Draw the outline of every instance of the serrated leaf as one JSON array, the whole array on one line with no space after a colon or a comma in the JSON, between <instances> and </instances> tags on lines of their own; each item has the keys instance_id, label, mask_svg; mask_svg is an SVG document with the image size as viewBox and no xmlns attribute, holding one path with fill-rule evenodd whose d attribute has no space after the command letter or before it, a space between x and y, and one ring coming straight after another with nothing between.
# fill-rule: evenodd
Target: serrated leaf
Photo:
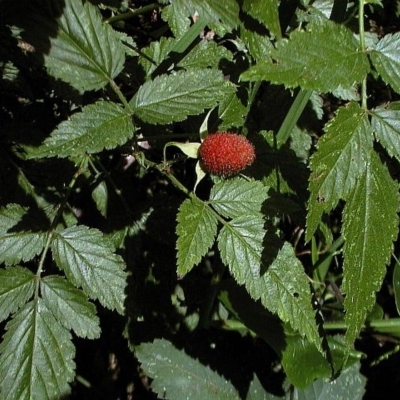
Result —
<instances>
[{"instance_id":1,"label":"serrated leaf","mask_svg":"<svg viewBox=\"0 0 400 400\"><path fill-rule=\"evenodd\" d=\"M30 260L37 255L43 250L47 236L47 232L32 232L33 228L36 228L32 220L31 216L27 214L27 209L15 204L10 204L5 208L0 208L0 263L4 262L7 265L13 265L21 261L26 261Z\"/></svg>"},{"instance_id":2,"label":"serrated leaf","mask_svg":"<svg viewBox=\"0 0 400 400\"><path fill-rule=\"evenodd\" d=\"M102 23L101 16L97 8L88 2L84 4L79 0L65 2L62 14L57 21L48 21L49 24L56 25L51 28L58 31L55 37L50 37L51 47L45 58L45 64L51 75L69 83L77 89L81 91L93 90L102 88L120 73L124 65L125 57L124 47L110 25Z\"/></svg>"},{"instance_id":3,"label":"serrated leaf","mask_svg":"<svg viewBox=\"0 0 400 400\"><path fill-rule=\"evenodd\" d=\"M264 36L252 31L248 30L242 25L240 28L240 38L242 39L251 55L257 62L263 62L267 60L271 60L271 52L274 48L270 38L264 35Z\"/></svg>"},{"instance_id":4,"label":"serrated leaf","mask_svg":"<svg viewBox=\"0 0 400 400\"><path fill-rule=\"evenodd\" d=\"M241 102L236 93L232 93L223 98L220 103L218 109L218 117L222 121L219 125L219 131L225 131L233 127L242 127L244 123L245 117L247 110L246 106Z\"/></svg>"},{"instance_id":5,"label":"serrated leaf","mask_svg":"<svg viewBox=\"0 0 400 400\"><path fill-rule=\"evenodd\" d=\"M238 394L232 384L224 379L219 375L208 367L202 364L197 360L190 357L182 351L177 349L169 342L163 339L157 339L152 343L145 343L135 348L135 355L138 359L144 372L153 379L151 386L152 390L161 397L168 399L181 400L190 398L191 400L218 399L239 399Z\"/></svg>"},{"instance_id":6,"label":"serrated leaf","mask_svg":"<svg viewBox=\"0 0 400 400\"><path fill-rule=\"evenodd\" d=\"M196 45L188 54L188 55L181 60L176 66L187 69L194 68L205 68L209 67L214 68L218 68L222 60L231 61L233 57L232 53L224 47L219 45L214 41L204 39Z\"/></svg>"},{"instance_id":7,"label":"serrated leaf","mask_svg":"<svg viewBox=\"0 0 400 400\"><path fill-rule=\"evenodd\" d=\"M42 298L47 307L53 314L58 321L68 330L72 329L77 336L91 339L98 338L101 332L95 306L87 300L87 296L80 290L75 288L71 283L64 278L59 276L47 276L41 280L40 285Z\"/></svg>"},{"instance_id":8,"label":"serrated leaf","mask_svg":"<svg viewBox=\"0 0 400 400\"><path fill-rule=\"evenodd\" d=\"M270 53L275 62L266 61L260 62L241 75L242 80L260 81L266 80L276 84L283 84L288 87L297 87L324 92L328 92L340 86L343 89L350 89L356 82L360 82L369 71L369 64L366 55L359 51L359 44L350 30L342 25L338 25L330 21L321 21L321 23L309 25L307 31L294 31L290 36L290 40L284 39L278 42L275 50Z\"/></svg>"},{"instance_id":9,"label":"serrated leaf","mask_svg":"<svg viewBox=\"0 0 400 400\"><path fill-rule=\"evenodd\" d=\"M234 86L224 80L222 73L220 71L208 69L195 69L187 71L180 71L173 75L161 75L153 80L144 83L130 102L130 104L138 117L144 121L154 124L162 124L185 120L190 115L196 115L201 113L207 108L214 108L223 97L235 91Z\"/></svg>"},{"instance_id":10,"label":"serrated leaf","mask_svg":"<svg viewBox=\"0 0 400 400\"><path fill-rule=\"evenodd\" d=\"M125 143L128 139L132 137L134 130L130 115L126 113L120 105L112 102L99 101L99 102L84 107L81 112L74 114L69 120L62 122L49 138L47 138L41 146L33 150L29 153L30 158L53 157L76 157L82 155L100 152L104 149L112 149Z\"/></svg>"},{"instance_id":11,"label":"serrated leaf","mask_svg":"<svg viewBox=\"0 0 400 400\"><path fill-rule=\"evenodd\" d=\"M377 71L385 82L392 87L392 89L398 93L400 93L400 58L398 50L400 46L400 33L386 35L379 41L375 48L371 51L370 56L374 66Z\"/></svg>"},{"instance_id":12,"label":"serrated leaf","mask_svg":"<svg viewBox=\"0 0 400 400\"><path fill-rule=\"evenodd\" d=\"M262 261L261 255L262 251L262 242L265 235L264 225L264 221L261 214L256 214L252 214L237 217L225 224L218 236L218 246L221 253L221 258L225 265L229 266L234 275L235 279L242 285L249 274L255 279L260 277Z\"/></svg>"},{"instance_id":13,"label":"serrated leaf","mask_svg":"<svg viewBox=\"0 0 400 400\"><path fill-rule=\"evenodd\" d=\"M220 2L213 0L175 0L171 2L171 13L177 13L179 17L191 17L197 13L199 17L207 21L216 23L220 21L231 30L237 26L239 22L239 6L237 2Z\"/></svg>"},{"instance_id":14,"label":"serrated leaf","mask_svg":"<svg viewBox=\"0 0 400 400\"><path fill-rule=\"evenodd\" d=\"M107 209L108 201L108 192L107 185L105 181L100 181L95 187L92 192L92 197L93 199L96 204L98 210L103 217L107 217L107 213L108 207Z\"/></svg>"},{"instance_id":15,"label":"serrated leaf","mask_svg":"<svg viewBox=\"0 0 400 400\"><path fill-rule=\"evenodd\" d=\"M400 161L400 110L382 109L376 109L371 112L372 116L371 121L371 125L374 131L375 136L378 141L384 146L389 155L395 157Z\"/></svg>"},{"instance_id":16,"label":"serrated leaf","mask_svg":"<svg viewBox=\"0 0 400 400\"><path fill-rule=\"evenodd\" d=\"M207 204L195 198L184 200L180 207L177 218L178 224L176 230L178 237L177 244L178 274L182 276L189 272L192 268L200 262L202 258L213 244L217 231L217 218Z\"/></svg>"},{"instance_id":17,"label":"serrated leaf","mask_svg":"<svg viewBox=\"0 0 400 400\"><path fill-rule=\"evenodd\" d=\"M52 244L53 257L58 267L65 271L66 276L74 285L82 287L84 291L90 298L99 300L102 305L110 309L115 309L122 314L124 310L124 302L125 296L124 291L126 284L126 274L123 270L124 264L122 258L114 253L114 249L109 241L105 238L101 232L95 229L90 229L85 226L75 226L66 229L56 234Z\"/></svg>"},{"instance_id":18,"label":"serrated leaf","mask_svg":"<svg viewBox=\"0 0 400 400\"><path fill-rule=\"evenodd\" d=\"M244 286L251 297L255 300L260 300L263 306L280 317L283 322L289 323L294 330L305 336L316 346L318 350L322 351L321 341L316 324L315 313L312 307L312 299L309 286L309 281L300 262L295 256L293 249L287 242L279 250L275 243L266 243L265 246L269 246L269 250L275 252L273 262L265 270L263 250L263 239L264 233L262 220L253 217L237 218L232 221L233 225L223 228L218 238L218 246L220 250L222 261L226 264L237 283Z\"/></svg>"},{"instance_id":19,"label":"serrated leaf","mask_svg":"<svg viewBox=\"0 0 400 400\"><path fill-rule=\"evenodd\" d=\"M183 36L188 30L190 26L191 22L189 15L187 15L184 9L178 7L174 7L174 3L165 7L161 11L161 15L163 20L167 22L172 31L174 35L177 39Z\"/></svg>"},{"instance_id":20,"label":"serrated leaf","mask_svg":"<svg viewBox=\"0 0 400 400\"><path fill-rule=\"evenodd\" d=\"M142 49L142 53L148 57L148 59L142 56L139 60L140 65L144 68L147 78L151 75L157 67L163 61L174 46L176 42L176 40L172 38L161 37L159 41L154 41L146 48ZM149 61L152 60L153 62Z\"/></svg>"},{"instance_id":21,"label":"serrated leaf","mask_svg":"<svg viewBox=\"0 0 400 400\"><path fill-rule=\"evenodd\" d=\"M262 23L270 30L275 37L280 38L281 36L281 30L279 20L278 5L278 0L271 0L267 1L261 0L244 0L243 5L243 10Z\"/></svg>"},{"instance_id":22,"label":"serrated leaf","mask_svg":"<svg viewBox=\"0 0 400 400\"><path fill-rule=\"evenodd\" d=\"M340 400L345 399L360 400L364 398L366 382L367 381L366 377L361 374L360 369L360 363L356 363L342 372L338 378L332 381L328 381L324 379L319 379L313 382L310 386L303 390L300 390L294 387L294 398L301 400Z\"/></svg>"},{"instance_id":23,"label":"serrated leaf","mask_svg":"<svg viewBox=\"0 0 400 400\"><path fill-rule=\"evenodd\" d=\"M340 108L336 117L327 125L326 132L318 143L318 149L311 159L310 166L312 171L309 181L310 198L308 205L309 212L307 218L307 232L306 239L309 241L317 228L323 213L335 207L340 199L345 199L355 186L360 175L364 173L369 155L372 150L372 131L364 110L355 103L351 103L346 107Z\"/></svg>"},{"instance_id":24,"label":"serrated leaf","mask_svg":"<svg viewBox=\"0 0 400 400\"><path fill-rule=\"evenodd\" d=\"M366 164L364 173L357 179L357 184L348 199L344 210L343 221L343 235L345 242L343 250L344 256L344 267L343 290L346 295L344 303L346 311L345 319L348 329L346 333L346 342L351 346L358 335L368 313L376 302L376 292L380 289L386 270L385 265L389 262L393 244L398 234L398 218L399 204L398 185L391 177L387 168L382 163L375 153L371 153L370 161Z\"/></svg>"},{"instance_id":25,"label":"serrated leaf","mask_svg":"<svg viewBox=\"0 0 400 400\"><path fill-rule=\"evenodd\" d=\"M11 314L18 310L23 305L33 296L35 285L35 275L27 269L19 266L4 269L0 269L0 322L6 319Z\"/></svg>"},{"instance_id":26,"label":"serrated leaf","mask_svg":"<svg viewBox=\"0 0 400 400\"><path fill-rule=\"evenodd\" d=\"M210 200L209 202L218 213L228 218L233 218L245 215L250 215L260 213L262 204L267 198L267 189L260 181L247 181L242 178L237 178L235 179L221 181L214 185L210 194Z\"/></svg>"},{"instance_id":27,"label":"serrated leaf","mask_svg":"<svg viewBox=\"0 0 400 400\"><path fill-rule=\"evenodd\" d=\"M70 391L68 383L73 379L75 365L73 361L75 350L71 340L71 334L58 323L41 299L38 299L27 304L19 311L13 317L6 327L7 331L0 346L0 381L1 399L6 400L52 400L65 397Z\"/></svg>"}]
</instances>

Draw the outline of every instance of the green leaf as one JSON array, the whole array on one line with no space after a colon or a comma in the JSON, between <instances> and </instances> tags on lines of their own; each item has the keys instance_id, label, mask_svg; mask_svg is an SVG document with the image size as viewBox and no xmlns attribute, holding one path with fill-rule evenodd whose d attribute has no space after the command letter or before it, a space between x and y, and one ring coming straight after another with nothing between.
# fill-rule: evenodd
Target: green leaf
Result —
<instances>
[{"instance_id":1,"label":"green leaf","mask_svg":"<svg viewBox=\"0 0 400 400\"><path fill-rule=\"evenodd\" d=\"M88 301L86 296L81 290L77 289L68 281L64 278L59 276L46 276L40 283L42 298L47 307L53 314L58 321L68 330L72 329L77 336L90 339L99 338L101 331L99 324L99 319L96 315L96 309L94 305Z\"/></svg>"},{"instance_id":2,"label":"green leaf","mask_svg":"<svg viewBox=\"0 0 400 400\"><path fill-rule=\"evenodd\" d=\"M27 269L17 266L4 269L0 269L0 321L6 320L10 314L15 312L33 296L35 287L35 275Z\"/></svg>"},{"instance_id":3,"label":"green leaf","mask_svg":"<svg viewBox=\"0 0 400 400\"><path fill-rule=\"evenodd\" d=\"M161 397L168 399L181 400L190 398L192 400L217 399L239 399L238 394L231 383L227 381L211 369L185 354L183 351L176 349L169 341L157 339L152 343L145 343L135 348L135 355L138 359L145 373L153 379L151 386L152 390Z\"/></svg>"},{"instance_id":4,"label":"green leaf","mask_svg":"<svg viewBox=\"0 0 400 400\"><path fill-rule=\"evenodd\" d=\"M309 25L307 31L294 31L290 36L290 40L284 39L278 42L275 50L270 53L275 62L266 60L258 63L242 74L242 80L260 81L264 80L294 88L299 86L304 89L315 90L321 92L328 92L337 88L350 89L355 82L360 82L370 70L367 56L359 51L359 44L350 30L342 25L338 25L330 21L324 21L320 23Z\"/></svg>"},{"instance_id":5,"label":"green leaf","mask_svg":"<svg viewBox=\"0 0 400 400\"><path fill-rule=\"evenodd\" d=\"M165 7L161 10L161 15L163 20L167 22L173 33L176 38L182 37L189 29L191 22L191 20L184 9L174 6L174 2L172 4Z\"/></svg>"},{"instance_id":6,"label":"green leaf","mask_svg":"<svg viewBox=\"0 0 400 400\"><path fill-rule=\"evenodd\" d=\"M375 293L380 289L386 270L385 265L389 262L393 244L398 234L398 218L399 204L398 185L391 177L387 168L375 153L371 153L370 159L365 166L364 173L357 179L357 184L348 199L344 210L343 223L343 235L345 242L343 250L344 256L344 267L343 290L346 295L344 305L346 310L345 321L348 327L346 334L346 342L351 345L358 335L368 313L376 302Z\"/></svg>"},{"instance_id":7,"label":"green leaf","mask_svg":"<svg viewBox=\"0 0 400 400\"><path fill-rule=\"evenodd\" d=\"M221 181L214 185L210 194L210 200L209 202L218 213L228 218L232 218L239 217L243 215L250 215L260 213L262 204L267 198L267 189L260 181L247 181L242 178L230 179L232 180Z\"/></svg>"},{"instance_id":8,"label":"green leaf","mask_svg":"<svg viewBox=\"0 0 400 400\"><path fill-rule=\"evenodd\" d=\"M56 36L50 39L51 44L49 53L45 56L45 64L50 74L57 78L67 82L80 91L94 90L102 88L120 73L124 65L125 59L125 51L117 35L112 29L110 25L102 23L101 16L97 8L88 2L83 5L80 0L66 1L61 16L56 22L47 21L58 26L52 27L58 31Z\"/></svg>"},{"instance_id":9,"label":"green leaf","mask_svg":"<svg viewBox=\"0 0 400 400\"><path fill-rule=\"evenodd\" d=\"M6 327L6 332L0 345L0 379L1 399L6 400L51 400L63 398L71 391L68 384L73 379L75 365L73 361L75 350L71 340L71 334L59 324L41 299L27 304L19 311L13 317Z\"/></svg>"},{"instance_id":10,"label":"green leaf","mask_svg":"<svg viewBox=\"0 0 400 400\"><path fill-rule=\"evenodd\" d=\"M177 253L178 263L178 274L182 276L189 272L192 268L200 262L202 257L204 256L212 245L217 232L217 218L207 204L195 198L184 200L180 207L177 218L178 224L176 230L178 236L177 245L178 255Z\"/></svg>"},{"instance_id":11,"label":"green leaf","mask_svg":"<svg viewBox=\"0 0 400 400\"><path fill-rule=\"evenodd\" d=\"M225 131L233 127L242 127L244 124L245 116L247 112L247 108L240 100L236 93L231 93L222 99L219 104L218 112L218 116L222 121L219 125L219 131Z\"/></svg>"},{"instance_id":12,"label":"green leaf","mask_svg":"<svg viewBox=\"0 0 400 400\"><path fill-rule=\"evenodd\" d=\"M376 139L384 146L389 155L395 157L400 161L400 110L392 109L376 109L371 112L372 116L371 120L371 124L375 134Z\"/></svg>"},{"instance_id":13,"label":"green leaf","mask_svg":"<svg viewBox=\"0 0 400 400\"><path fill-rule=\"evenodd\" d=\"M273 46L270 38L269 37L258 34L255 32L248 30L243 26L240 26L240 38L242 39L251 55L257 62L265 62L267 59L271 61L271 52L274 47Z\"/></svg>"},{"instance_id":14,"label":"green leaf","mask_svg":"<svg viewBox=\"0 0 400 400\"><path fill-rule=\"evenodd\" d=\"M166 58L168 54L174 46L176 42L176 40L172 38L161 37L159 41L154 41L146 48L142 49L142 53L149 58L141 57L139 60L140 65L142 66L146 73L146 77L150 77L150 76L162 61ZM153 62L149 61L152 60Z\"/></svg>"},{"instance_id":15,"label":"green leaf","mask_svg":"<svg viewBox=\"0 0 400 400\"><path fill-rule=\"evenodd\" d=\"M231 61L233 57L232 53L224 47L219 45L214 41L203 39L189 52L187 56L180 61L176 66L187 69L194 68L205 68L209 67L217 69L219 66L222 60Z\"/></svg>"},{"instance_id":16,"label":"green leaf","mask_svg":"<svg viewBox=\"0 0 400 400\"><path fill-rule=\"evenodd\" d=\"M126 113L120 105L112 102L99 101L99 102L84 107L81 112L74 114L69 120L62 122L49 138L46 139L42 146L35 149L33 148L29 153L29 158L52 157L75 157L86 154L96 153L106 149L111 149L123 144L132 137L134 130L130 115Z\"/></svg>"},{"instance_id":17,"label":"green leaf","mask_svg":"<svg viewBox=\"0 0 400 400\"><path fill-rule=\"evenodd\" d=\"M278 5L278 0L270 0L266 2L263 0L244 0L243 5L243 10L262 23L272 32L275 37L281 38L281 30L279 20Z\"/></svg>"},{"instance_id":18,"label":"green leaf","mask_svg":"<svg viewBox=\"0 0 400 400\"><path fill-rule=\"evenodd\" d=\"M259 278L262 262L261 254L262 252L262 242L265 235L263 215L252 213L254 214L240 216L233 219L223 227L218 237L218 246L220 250L223 263L229 266L236 280L242 285L246 278L250 275L255 279Z\"/></svg>"},{"instance_id":19,"label":"green leaf","mask_svg":"<svg viewBox=\"0 0 400 400\"><path fill-rule=\"evenodd\" d=\"M333 209L340 199L345 199L354 188L359 178L364 172L369 155L372 150L372 131L364 110L355 103L351 103L346 107L340 108L336 117L327 125L326 132L318 142L318 149L311 159L310 166L312 171L309 182L310 199L308 205L309 212L307 218L307 230L306 241L310 240L318 226L323 212Z\"/></svg>"},{"instance_id":20,"label":"green leaf","mask_svg":"<svg viewBox=\"0 0 400 400\"><path fill-rule=\"evenodd\" d=\"M47 232L32 232L32 230L37 230L31 216L27 214L28 210L16 204L10 204L5 208L0 208L0 263L4 263L7 265L13 265L21 261L26 261L30 260L41 252L44 247L47 235Z\"/></svg>"},{"instance_id":21,"label":"green leaf","mask_svg":"<svg viewBox=\"0 0 400 400\"><path fill-rule=\"evenodd\" d=\"M130 102L130 104L138 117L144 121L154 124L164 124L184 120L190 115L196 115L202 113L204 109L215 107L225 96L230 94L235 91L233 85L225 81L221 72L216 70L208 69L195 69L186 71L180 71L172 75L161 75L153 80L144 83Z\"/></svg>"},{"instance_id":22,"label":"green leaf","mask_svg":"<svg viewBox=\"0 0 400 400\"><path fill-rule=\"evenodd\" d=\"M108 197L109 199L107 185L105 181L100 181L95 187L92 192L92 197L93 199L96 204L98 210L103 217L107 217L107 213Z\"/></svg>"},{"instance_id":23,"label":"green leaf","mask_svg":"<svg viewBox=\"0 0 400 400\"><path fill-rule=\"evenodd\" d=\"M220 21L231 30L237 26L239 22L239 4L235 1L229 2L210 0L174 0L170 1L171 13L177 13L177 16L182 18L187 17L191 17L197 13L199 17L207 21L216 23Z\"/></svg>"},{"instance_id":24,"label":"green leaf","mask_svg":"<svg viewBox=\"0 0 400 400\"><path fill-rule=\"evenodd\" d=\"M126 274L123 270L124 264L122 258L114 253L114 249L109 241L105 238L101 232L95 229L90 229L85 226L75 226L66 229L56 234L52 244L53 257L58 267L64 270L67 277L74 285L82 287L84 291L90 298L99 300L102 305L110 309L115 309L122 314L124 310L124 302L125 296L124 291L126 284Z\"/></svg>"},{"instance_id":25,"label":"green leaf","mask_svg":"<svg viewBox=\"0 0 400 400\"><path fill-rule=\"evenodd\" d=\"M394 296L396 307L398 314L400 314L400 263L398 259L396 257L396 263L394 267L393 274L392 283Z\"/></svg>"},{"instance_id":26,"label":"green leaf","mask_svg":"<svg viewBox=\"0 0 400 400\"><path fill-rule=\"evenodd\" d=\"M313 382L308 388L301 390L294 388L293 397L299 400L340 400L344 399L361 400L364 398L366 382L366 377L360 373L360 363L356 363L342 372L338 378L331 382L324 379L319 379Z\"/></svg>"},{"instance_id":27,"label":"green leaf","mask_svg":"<svg viewBox=\"0 0 400 400\"><path fill-rule=\"evenodd\" d=\"M309 280L300 262L296 257L290 244L286 243L279 249L273 238L264 245L270 252L274 252L272 263L265 272L263 249L263 239L264 233L262 220L255 217L235 218L232 222L232 226L224 226L218 238L218 244L221 254L222 261L229 266L230 271L237 283L244 285L250 296L255 300L260 300L264 307L270 311L277 314L283 322L288 322L294 330L305 336L321 351L321 341L315 319L315 312L312 307L312 298L309 285Z\"/></svg>"},{"instance_id":28,"label":"green leaf","mask_svg":"<svg viewBox=\"0 0 400 400\"><path fill-rule=\"evenodd\" d=\"M387 34L379 41L375 48L371 51L370 56L373 64L375 68L385 82L392 87L392 89L398 93L400 93L400 58L398 50L400 45L400 33L396 33L394 34Z\"/></svg>"}]
</instances>

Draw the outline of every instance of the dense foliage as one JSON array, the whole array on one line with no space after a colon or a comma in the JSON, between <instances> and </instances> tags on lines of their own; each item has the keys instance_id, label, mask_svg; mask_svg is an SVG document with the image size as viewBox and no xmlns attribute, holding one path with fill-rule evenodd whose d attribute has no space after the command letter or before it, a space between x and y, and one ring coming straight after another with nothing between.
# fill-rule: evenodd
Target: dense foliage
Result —
<instances>
[{"instance_id":1,"label":"dense foliage","mask_svg":"<svg viewBox=\"0 0 400 400\"><path fill-rule=\"evenodd\" d=\"M4 0L0 1L1 32L0 233L0 315L4 332L0 347L0 395L2 399L115 398L119 397L185 399L368 398L368 381L360 369L364 358L378 364L396 356L399 337L400 264L397 260L399 219L400 105L399 2L374 0L268 0L160 0L156 2L57 0L15 2ZM211 133L230 132L246 136L245 161L238 162L238 171L255 159L251 166L231 177L219 163L213 176L197 156L201 142ZM217 139L205 154L231 156ZM377 354L370 350L382 346Z\"/></svg>"}]
</instances>

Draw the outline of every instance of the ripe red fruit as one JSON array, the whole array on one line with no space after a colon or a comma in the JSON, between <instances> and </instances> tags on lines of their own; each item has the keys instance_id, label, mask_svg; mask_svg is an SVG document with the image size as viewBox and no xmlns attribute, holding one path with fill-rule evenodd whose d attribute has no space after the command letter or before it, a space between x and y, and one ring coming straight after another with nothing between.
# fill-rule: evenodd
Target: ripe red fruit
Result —
<instances>
[{"instance_id":1,"label":"ripe red fruit","mask_svg":"<svg viewBox=\"0 0 400 400\"><path fill-rule=\"evenodd\" d=\"M218 132L207 136L199 147L199 156L200 162L204 170L215 175L229 177L237 174L245 168L253 163L255 156L254 146L244 137L233 133L223 132Z\"/></svg>"}]
</instances>

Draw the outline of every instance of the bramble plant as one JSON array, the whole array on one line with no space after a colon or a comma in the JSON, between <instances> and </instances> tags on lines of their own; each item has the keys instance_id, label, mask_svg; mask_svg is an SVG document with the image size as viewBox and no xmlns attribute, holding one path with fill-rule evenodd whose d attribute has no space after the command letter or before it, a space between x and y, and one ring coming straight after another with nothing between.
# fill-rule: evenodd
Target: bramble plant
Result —
<instances>
[{"instance_id":1,"label":"bramble plant","mask_svg":"<svg viewBox=\"0 0 400 400\"><path fill-rule=\"evenodd\" d=\"M384 314L375 296L389 280L396 306L400 295L400 266L395 257L399 223L400 101L400 34L375 30L365 22L385 7L380 0L345 1L277 0L162 0L134 9L125 1L90 2L81 0L28 2L0 1L2 40L1 56L2 126L0 137L0 316L5 328L0 347L0 398L5 399L61 399L69 395L71 382L86 382L84 374L75 375L75 352L81 338L96 339L108 332L125 339L144 373L151 381L147 394L170 399L231 399L314 398L316 393L330 399L343 398L362 399L367 379L359 372L363 353L355 344L361 336L375 334L397 341L400 336L400 320L394 312ZM217 132L230 132L243 157L225 168L233 154L228 143L216 140L199 154L199 148ZM272 375L279 387L267 387Z\"/></svg>"}]
</instances>

